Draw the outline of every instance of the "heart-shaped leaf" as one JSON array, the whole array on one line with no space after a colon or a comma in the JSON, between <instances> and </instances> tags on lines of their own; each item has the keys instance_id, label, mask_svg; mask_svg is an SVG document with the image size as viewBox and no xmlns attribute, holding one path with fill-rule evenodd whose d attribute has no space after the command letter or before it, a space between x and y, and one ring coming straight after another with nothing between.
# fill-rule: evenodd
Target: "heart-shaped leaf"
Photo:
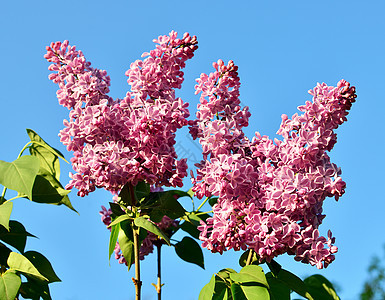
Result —
<instances>
[{"instance_id":1,"label":"heart-shaped leaf","mask_svg":"<svg viewBox=\"0 0 385 300\"><path fill-rule=\"evenodd\" d=\"M27 195L29 199L32 199L32 190L35 178L39 170L40 163L38 158L28 155L26 155L21 157L10 163L0 160L0 184L1 184L10 189L18 192Z\"/></svg>"},{"instance_id":2,"label":"heart-shaped leaf","mask_svg":"<svg viewBox=\"0 0 385 300\"><path fill-rule=\"evenodd\" d=\"M10 245L14 247L22 253L24 252L25 245L26 245L27 236L36 237L26 231L24 226L20 222L12 220L9 223L9 231L5 230L5 228L0 228L0 240L1 240Z\"/></svg>"},{"instance_id":3,"label":"heart-shaped leaf","mask_svg":"<svg viewBox=\"0 0 385 300\"><path fill-rule=\"evenodd\" d=\"M20 287L21 283L21 278L12 270L7 270L7 271L1 274L0 275L0 299L3 300L13 300L15 299Z\"/></svg>"},{"instance_id":4,"label":"heart-shaped leaf","mask_svg":"<svg viewBox=\"0 0 385 300\"><path fill-rule=\"evenodd\" d=\"M60 180L60 166L59 157L65 160L63 155L56 149L55 149L45 142L36 132L31 129L27 129L27 132L31 140L32 144L29 148L30 154L36 157L40 160L40 168L43 168L49 171L49 173L53 175L57 180Z\"/></svg>"},{"instance_id":5,"label":"heart-shaped leaf","mask_svg":"<svg viewBox=\"0 0 385 300\"><path fill-rule=\"evenodd\" d=\"M9 232L9 221L13 206L13 203L11 202L6 202L0 205L0 225L4 226Z\"/></svg>"},{"instance_id":6,"label":"heart-shaped leaf","mask_svg":"<svg viewBox=\"0 0 385 300\"><path fill-rule=\"evenodd\" d=\"M311 300L314 298L309 294L307 286L305 284L299 277L292 273L284 269L281 269L275 277L280 281L285 284L292 290L304 297Z\"/></svg>"},{"instance_id":7,"label":"heart-shaped leaf","mask_svg":"<svg viewBox=\"0 0 385 300\"><path fill-rule=\"evenodd\" d=\"M148 183L141 181L142 182L138 182L138 183L134 188L135 196L138 201L139 201L144 198L148 196L150 192L150 186Z\"/></svg>"},{"instance_id":8,"label":"heart-shaped leaf","mask_svg":"<svg viewBox=\"0 0 385 300\"><path fill-rule=\"evenodd\" d=\"M172 219L176 219L184 215L186 211L185 210L182 205L178 202L177 197L180 197L173 191L168 191L166 192L158 192L159 197L157 200L151 213L151 219L155 222L160 222L165 215Z\"/></svg>"},{"instance_id":9,"label":"heart-shaped leaf","mask_svg":"<svg viewBox=\"0 0 385 300\"><path fill-rule=\"evenodd\" d=\"M34 278L39 280L48 282L48 279L41 274L31 262L29 259L24 256L20 254L15 252L11 252L8 258L7 263L10 268L19 272L26 276L30 276Z\"/></svg>"},{"instance_id":10,"label":"heart-shaped leaf","mask_svg":"<svg viewBox=\"0 0 385 300\"><path fill-rule=\"evenodd\" d=\"M40 203L44 203L58 205L64 205L68 207L76 212L69 199L67 195L71 192L63 188L60 182L51 174L45 169L41 169L36 177L33 188L32 193L32 201Z\"/></svg>"},{"instance_id":11,"label":"heart-shaped leaf","mask_svg":"<svg viewBox=\"0 0 385 300\"><path fill-rule=\"evenodd\" d=\"M266 274L266 278L268 282L270 288L269 288L272 300L290 300L291 298L290 296L291 290L287 285L275 277L274 278L273 274L270 272Z\"/></svg>"},{"instance_id":12,"label":"heart-shaped leaf","mask_svg":"<svg viewBox=\"0 0 385 300\"><path fill-rule=\"evenodd\" d=\"M28 282L24 282L21 284L20 291L21 296L26 299L35 299L52 300L49 289L48 284L43 282L34 280L30 278L27 278Z\"/></svg>"},{"instance_id":13,"label":"heart-shaped leaf","mask_svg":"<svg viewBox=\"0 0 385 300\"><path fill-rule=\"evenodd\" d=\"M184 237L181 241L176 244L175 245L175 250L178 256L183 260L187 262L193 263L199 266L204 269L204 259L202 250L198 243L193 239L189 237Z\"/></svg>"},{"instance_id":14,"label":"heart-shaped leaf","mask_svg":"<svg viewBox=\"0 0 385 300\"><path fill-rule=\"evenodd\" d=\"M269 287L264 273L262 268L260 266L254 265L248 265L241 269L242 270L238 273L232 273L230 274L230 278L234 281L240 283L252 282L261 284L265 286L265 287Z\"/></svg>"},{"instance_id":15,"label":"heart-shaped leaf","mask_svg":"<svg viewBox=\"0 0 385 300\"><path fill-rule=\"evenodd\" d=\"M34 251L28 251L24 253L24 255L36 268L39 272L41 274L46 278L47 278L49 283L55 282L59 282L61 281L54 271L52 266L48 259L45 256L38 252Z\"/></svg>"},{"instance_id":16,"label":"heart-shaped leaf","mask_svg":"<svg viewBox=\"0 0 385 300\"><path fill-rule=\"evenodd\" d=\"M180 228L184 231L188 233L193 237L197 239L199 239L199 236L201 232L197 229L197 226L193 225L194 224L187 221L184 221L180 226Z\"/></svg>"},{"instance_id":17,"label":"heart-shaped leaf","mask_svg":"<svg viewBox=\"0 0 385 300\"><path fill-rule=\"evenodd\" d=\"M198 300L211 300L213 297L215 286L215 276L214 274L211 278L210 282L204 286L200 292Z\"/></svg>"},{"instance_id":18,"label":"heart-shaped leaf","mask_svg":"<svg viewBox=\"0 0 385 300\"><path fill-rule=\"evenodd\" d=\"M340 299L337 294L333 286L324 276L317 274L315 274L305 279L304 282L309 292L313 297L316 300L338 300Z\"/></svg>"},{"instance_id":19,"label":"heart-shaped leaf","mask_svg":"<svg viewBox=\"0 0 385 300\"><path fill-rule=\"evenodd\" d=\"M252 282L249 282L245 283L239 284L245 296L245 298L240 298L238 299L258 300L269 300L270 296L267 288L258 284L250 283Z\"/></svg>"},{"instance_id":20,"label":"heart-shaped leaf","mask_svg":"<svg viewBox=\"0 0 385 300\"><path fill-rule=\"evenodd\" d=\"M160 230L158 226L157 226L153 223L147 219L143 217L138 217L134 219L134 222L136 226L141 227L147 230L164 239L165 242L169 245L170 245L170 241L166 234L162 231Z\"/></svg>"}]
</instances>

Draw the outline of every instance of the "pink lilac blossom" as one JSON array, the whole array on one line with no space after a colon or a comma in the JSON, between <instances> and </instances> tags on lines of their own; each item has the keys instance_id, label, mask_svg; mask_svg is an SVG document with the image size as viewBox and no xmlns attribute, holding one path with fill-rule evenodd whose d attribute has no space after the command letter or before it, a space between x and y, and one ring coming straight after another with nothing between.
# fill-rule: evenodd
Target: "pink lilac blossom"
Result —
<instances>
[{"instance_id":1,"label":"pink lilac blossom","mask_svg":"<svg viewBox=\"0 0 385 300\"><path fill-rule=\"evenodd\" d=\"M71 180L66 187L68 189L77 188L79 196L84 196L98 188L104 188L116 194L127 182L135 185L140 181L161 186L182 186L182 178L187 176L187 168L186 159L177 160L177 155L174 148L176 130L187 125L189 115L188 104L175 96L175 89L180 88L183 81L183 73L181 69L185 67L186 60L192 58L197 47L197 38L186 33L181 39L177 39L177 33L173 31L167 36L161 36L154 41L157 45L155 50L142 54L147 58L133 62L126 73L131 90L124 98L114 100L108 96L110 79L105 71L90 67L91 63L86 60L82 52L69 45L68 41L52 43L48 48L45 57L51 64L48 69L55 72L48 77L60 86L57 95L60 104L70 109L69 120L64 120L64 128L59 134L61 142L66 146L68 151L73 151L72 166L75 172L70 174Z\"/></svg>"},{"instance_id":2,"label":"pink lilac blossom","mask_svg":"<svg viewBox=\"0 0 385 300\"><path fill-rule=\"evenodd\" d=\"M143 241L140 248L139 252L140 260L144 260L145 256L153 252L154 247L154 243L161 240L156 235L151 232L148 232L146 237ZM164 216L160 223L155 223L163 232L167 233L174 230L178 227L179 221L170 219L168 216ZM100 213L102 222L108 227L111 223L111 216L112 212L111 209L106 209L103 205ZM121 252L121 249L118 242L117 242L114 249L115 257L119 262L121 264L127 264L125 259ZM107 229L111 230L110 228Z\"/></svg>"},{"instance_id":3,"label":"pink lilac blossom","mask_svg":"<svg viewBox=\"0 0 385 300\"><path fill-rule=\"evenodd\" d=\"M282 115L282 122L277 134L282 136L284 140L272 140L256 132L255 136L250 142L241 130L247 125L250 114L247 107L241 110L239 98L239 79L236 65L231 61L226 65L220 60L214 64L215 71L209 75L203 74L197 79L196 92L201 94L196 120L190 122L190 132L194 139L198 137L203 149L203 161L199 163L196 177L192 174L193 190L198 198L219 196L218 202L213 207L213 215L200 225L202 245L213 252L222 252L230 249L239 250L253 249L258 255L261 261L269 261L280 254L287 253L295 256L295 260L314 265L320 269L329 265L335 258L334 254L338 249L334 245L335 239L329 230L327 238L320 236L318 228L325 216L322 212L323 201L328 197L333 197L337 200L344 192L346 183L340 178L341 171L330 159L326 152L331 150L336 142L335 129L345 121L349 110L356 97L355 88L344 80L339 81L336 88L321 83L308 92L313 96L313 101L307 101L305 105L299 107L302 115L294 114L290 120L287 115Z\"/></svg>"}]
</instances>

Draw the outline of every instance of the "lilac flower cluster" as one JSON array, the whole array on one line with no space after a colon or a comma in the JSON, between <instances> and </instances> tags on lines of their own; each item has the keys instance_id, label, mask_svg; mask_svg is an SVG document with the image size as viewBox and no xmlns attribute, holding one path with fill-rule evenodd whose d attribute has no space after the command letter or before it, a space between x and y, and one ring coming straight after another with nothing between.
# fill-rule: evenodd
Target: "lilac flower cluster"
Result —
<instances>
[{"instance_id":1,"label":"lilac flower cluster","mask_svg":"<svg viewBox=\"0 0 385 300\"><path fill-rule=\"evenodd\" d=\"M261 261L269 261L280 254L287 253L295 256L295 260L315 265L320 269L328 266L333 260L338 247L334 246L335 239L329 230L327 238L320 235L318 228L325 216L322 212L323 201L328 197L333 197L337 200L344 193L345 183L340 176L340 169L332 163L326 152L331 150L336 142L335 129L345 121L349 110L356 97L355 90L348 82L341 80L334 88L321 83L308 92L313 96L313 101L299 107L302 115L294 114L291 119L284 115L278 133L284 140L272 140L256 132L255 136L251 141L242 133L242 128L248 125L249 112L247 107L241 109L239 98L239 79L236 66L231 60L226 66L221 60L213 64L216 71L209 75L203 74L197 79L196 92L201 94L196 120L190 122L190 132L194 139L199 138L203 151L204 160L198 164L197 176L192 178L193 190L199 198L215 196L219 197L218 202L213 207L213 215L200 225L202 245L213 252L222 252L231 249L239 250L254 249Z\"/></svg>"},{"instance_id":2,"label":"lilac flower cluster","mask_svg":"<svg viewBox=\"0 0 385 300\"><path fill-rule=\"evenodd\" d=\"M146 237L143 241L140 248L139 252L140 260L144 260L145 256L153 252L154 247L154 243L161 241L158 236L151 232L148 232ZM170 230L172 231L179 226L179 221L170 219L168 216L164 216L160 223L155 223L161 230L167 234ZM108 227L111 223L111 216L112 212L111 209L106 209L103 205L100 213L102 222ZM127 264L125 259L121 252L121 249L118 242L117 242L114 249L115 257L119 262L121 264ZM110 228L107 229L111 230Z\"/></svg>"},{"instance_id":3,"label":"lilac flower cluster","mask_svg":"<svg viewBox=\"0 0 385 300\"><path fill-rule=\"evenodd\" d=\"M83 196L101 187L116 194L127 182L135 185L140 181L161 186L182 186L182 178L187 176L187 168L186 159L178 160L174 147L176 130L187 125L189 115L188 104L175 97L175 89L180 88L183 81L183 73L181 69L185 67L186 60L192 58L197 47L197 38L186 33L181 40L177 38L177 33L173 31L167 36L161 36L153 42L157 43L156 49L144 54L147 58L135 61L126 73L131 90L123 99L114 100L108 96L110 80L105 71L91 67L81 51L69 45L68 41L52 43L44 57L51 63L48 70L55 71L48 77L60 86L57 95L61 105L70 109L69 120L64 121L65 128L59 134L62 143L67 146L67 150L75 152L71 161L75 174L70 173L71 181L65 188L70 189L74 187L78 189L78 195Z\"/></svg>"}]
</instances>

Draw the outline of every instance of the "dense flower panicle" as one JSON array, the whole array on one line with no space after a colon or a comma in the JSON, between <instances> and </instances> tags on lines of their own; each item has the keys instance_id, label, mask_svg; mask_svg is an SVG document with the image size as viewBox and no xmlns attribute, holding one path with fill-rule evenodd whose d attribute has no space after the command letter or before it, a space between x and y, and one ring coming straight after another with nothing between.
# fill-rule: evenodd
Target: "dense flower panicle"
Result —
<instances>
[{"instance_id":1,"label":"dense flower panicle","mask_svg":"<svg viewBox=\"0 0 385 300\"><path fill-rule=\"evenodd\" d=\"M140 248L139 253L140 260L144 260L145 256L153 252L154 246L154 242L161 241L154 233L148 232L146 237L143 241ZM178 227L179 221L173 220L166 216L164 216L160 222L156 224L161 230L167 234L168 231L173 230ZM111 217L112 213L111 209L106 209L103 205L100 213L102 222L108 227L111 223ZM126 260L121 252L121 248L120 247L119 242L117 242L114 249L115 257L119 262L121 264L127 264Z\"/></svg>"},{"instance_id":2,"label":"dense flower panicle","mask_svg":"<svg viewBox=\"0 0 385 300\"><path fill-rule=\"evenodd\" d=\"M60 104L70 109L69 120L64 121L65 128L59 134L62 143L67 146L68 151L74 151L74 156L71 160L75 174L70 174L71 180L67 188L77 188L81 197L101 187L115 193L125 184L129 182L135 185L140 181L145 181L151 184L170 186L182 186L182 178L187 176L187 168L186 159L177 160L177 155L174 148L176 130L187 125L189 115L188 104L175 97L175 88L180 88L183 81L183 74L181 70L185 65L185 61L193 56L197 46L196 37L186 34L179 40L176 32L171 32L169 36L161 36L155 41L158 45L155 49L142 55L147 57L143 61L137 60L126 73L131 89L123 99L114 100L108 96L110 80L105 71L92 68L81 51L77 51L74 46L69 46L68 41L52 43L47 49L46 59L52 63L48 69L55 72L48 77L60 86L57 94Z\"/></svg>"},{"instance_id":3,"label":"dense flower panicle","mask_svg":"<svg viewBox=\"0 0 385 300\"><path fill-rule=\"evenodd\" d=\"M242 128L248 126L248 121L250 114L247 107L241 110L239 96L239 90L240 84L237 71L238 69L231 60L226 66L222 60L218 60L218 62L213 64L216 71L209 75L203 74L199 78L195 87L197 93L202 92L198 106L197 119L194 121L190 121L190 132L194 139L199 138L202 145L204 158L209 157L215 157L220 154L229 154L241 146L248 141L244 136Z\"/></svg>"},{"instance_id":4,"label":"dense flower panicle","mask_svg":"<svg viewBox=\"0 0 385 300\"><path fill-rule=\"evenodd\" d=\"M294 255L296 260L315 265L319 268L327 267L335 258L337 247L333 245L335 240L330 231L327 238L320 236L318 228L325 216L322 212L322 205L326 197L333 197L337 200L344 193L345 185L340 176L340 169L331 162L326 152L331 150L336 142L335 129L345 121L348 111L355 100L355 88L342 79L336 87L330 87L325 84L319 84L309 92L313 97L313 101L299 107L302 115L295 114L290 120L286 115L282 115L282 123L277 133L283 137L283 141L277 140L273 141L266 136L261 136L258 131L251 142L242 133L242 127L247 126L250 114L246 108L242 110L239 105L239 79L236 72L237 67L231 62L226 66L220 61L214 65L216 71L208 76L203 73L197 81L196 92L202 92L196 120L190 122L190 131L193 137L199 139L203 149L204 160L198 164L197 176L192 178L193 190L199 198L215 196L219 197L218 202L213 207L213 216L200 225L202 245L213 252L222 252L231 249L239 250L254 249L262 261L271 259L283 253Z\"/></svg>"}]
</instances>

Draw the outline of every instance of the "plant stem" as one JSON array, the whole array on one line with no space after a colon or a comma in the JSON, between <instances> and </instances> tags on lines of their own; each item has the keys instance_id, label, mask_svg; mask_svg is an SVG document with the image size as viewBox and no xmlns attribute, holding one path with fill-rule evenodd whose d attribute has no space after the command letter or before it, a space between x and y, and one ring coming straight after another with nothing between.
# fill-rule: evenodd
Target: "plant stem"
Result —
<instances>
[{"instance_id":1,"label":"plant stem","mask_svg":"<svg viewBox=\"0 0 385 300\"><path fill-rule=\"evenodd\" d=\"M249 252L248 257L246 262L246 266L250 265L251 263L252 258L254 253L254 250L253 249L249 249Z\"/></svg>"},{"instance_id":2,"label":"plant stem","mask_svg":"<svg viewBox=\"0 0 385 300\"><path fill-rule=\"evenodd\" d=\"M5 192L6 194L7 189L8 188L4 187L2 193L2 195L0 197L0 205L4 203L6 201L4 197L5 197Z\"/></svg>"},{"instance_id":3,"label":"plant stem","mask_svg":"<svg viewBox=\"0 0 385 300\"><path fill-rule=\"evenodd\" d=\"M140 247L138 234L136 226L134 226L133 229L134 249L135 255L134 253L135 265L135 278L132 278L133 281L135 286L136 291L136 295L135 300L140 300L141 298L141 287L142 283L140 279L140 264L139 251Z\"/></svg>"},{"instance_id":4,"label":"plant stem","mask_svg":"<svg viewBox=\"0 0 385 300\"><path fill-rule=\"evenodd\" d=\"M160 244L155 245L157 246L157 283L156 288L158 296L158 300L161 300L161 290L162 286L161 281L161 247L162 245Z\"/></svg>"},{"instance_id":5,"label":"plant stem","mask_svg":"<svg viewBox=\"0 0 385 300\"><path fill-rule=\"evenodd\" d=\"M198 212L201 207L208 201L209 197L206 197L206 198L199 206L195 211L196 212Z\"/></svg>"},{"instance_id":6,"label":"plant stem","mask_svg":"<svg viewBox=\"0 0 385 300\"><path fill-rule=\"evenodd\" d=\"M196 213L196 216L206 214L214 212L212 210L210 211Z\"/></svg>"},{"instance_id":7,"label":"plant stem","mask_svg":"<svg viewBox=\"0 0 385 300\"><path fill-rule=\"evenodd\" d=\"M22 149L19 154L17 158L20 158L25 150L29 147L30 143L31 144L33 143L31 141L27 143Z\"/></svg>"}]
</instances>

